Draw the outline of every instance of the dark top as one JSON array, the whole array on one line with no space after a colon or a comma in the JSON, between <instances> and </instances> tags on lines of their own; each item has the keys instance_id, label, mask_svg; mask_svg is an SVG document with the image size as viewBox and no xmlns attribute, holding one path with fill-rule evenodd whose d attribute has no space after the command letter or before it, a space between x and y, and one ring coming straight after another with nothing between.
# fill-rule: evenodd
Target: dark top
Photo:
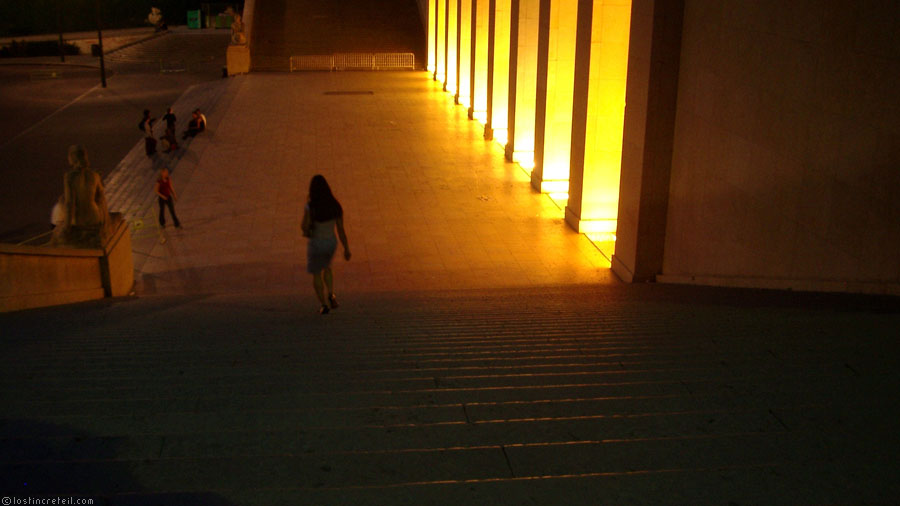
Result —
<instances>
[{"instance_id":1,"label":"dark top","mask_svg":"<svg viewBox=\"0 0 900 506\"><path fill-rule=\"evenodd\" d=\"M162 119L166 121L167 125L167 128L171 128L174 129L176 121L176 116L172 113L168 113L164 115Z\"/></svg>"},{"instance_id":2,"label":"dark top","mask_svg":"<svg viewBox=\"0 0 900 506\"><path fill-rule=\"evenodd\" d=\"M205 130L205 122L200 118L192 118L189 123L189 129L199 131L201 132Z\"/></svg>"},{"instance_id":3,"label":"dark top","mask_svg":"<svg viewBox=\"0 0 900 506\"><path fill-rule=\"evenodd\" d=\"M159 188L159 193L163 195L167 198L171 197L172 191L170 179L163 180L158 178Z\"/></svg>"}]
</instances>

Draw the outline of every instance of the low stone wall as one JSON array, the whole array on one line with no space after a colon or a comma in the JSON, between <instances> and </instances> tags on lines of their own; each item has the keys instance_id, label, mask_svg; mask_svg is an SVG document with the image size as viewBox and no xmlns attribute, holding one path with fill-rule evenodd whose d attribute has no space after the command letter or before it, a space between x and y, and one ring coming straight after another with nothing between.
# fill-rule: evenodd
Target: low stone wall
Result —
<instances>
[{"instance_id":1,"label":"low stone wall","mask_svg":"<svg viewBox=\"0 0 900 506\"><path fill-rule=\"evenodd\" d=\"M121 221L103 249L84 249L44 246L24 246L0 244L0 312L71 303L107 297L129 295L133 287L133 264L130 233L127 222Z\"/></svg>"},{"instance_id":2,"label":"low stone wall","mask_svg":"<svg viewBox=\"0 0 900 506\"><path fill-rule=\"evenodd\" d=\"M103 41L104 53L108 54L115 51L134 44L165 34L165 32L158 32L148 31L148 32L130 35L108 37L104 36ZM91 55L91 46L98 43L98 37L73 40L68 40L67 42L74 45L79 48L80 54Z\"/></svg>"},{"instance_id":3,"label":"low stone wall","mask_svg":"<svg viewBox=\"0 0 900 506\"><path fill-rule=\"evenodd\" d=\"M151 27L145 28L104 31L103 41L104 47L104 52L108 54L122 48L165 34L167 32L157 32ZM64 42L78 48L80 55L91 55L91 46L98 43L96 32L81 32L64 34ZM59 40L57 34L43 34L30 36L5 38L0 40L0 46L10 45L13 41L32 42L41 42L46 41L55 42Z\"/></svg>"},{"instance_id":4,"label":"low stone wall","mask_svg":"<svg viewBox=\"0 0 900 506\"><path fill-rule=\"evenodd\" d=\"M227 74L230 76L249 73L251 59L249 46L245 45L229 45L226 52Z\"/></svg>"}]
</instances>

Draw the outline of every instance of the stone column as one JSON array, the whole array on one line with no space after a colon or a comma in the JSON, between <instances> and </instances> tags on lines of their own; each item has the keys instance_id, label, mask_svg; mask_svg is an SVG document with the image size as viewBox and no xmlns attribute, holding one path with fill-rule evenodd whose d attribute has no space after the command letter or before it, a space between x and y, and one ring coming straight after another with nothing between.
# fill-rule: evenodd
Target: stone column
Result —
<instances>
[{"instance_id":1,"label":"stone column","mask_svg":"<svg viewBox=\"0 0 900 506\"><path fill-rule=\"evenodd\" d=\"M630 30L631 0L579 0L575 76L569 194L565 221L578 232L615 232L618 207L619 181L621 164L629 35Z\"/></svg>"},{"instance_id":2,"label":"stone column","mask_svg":"<svg viewBox=\"0 0 900 506\"><path fill-rule=\"evenodd\" d=\"M677 99L684 0L635 0L632 12L624 126L623 147L615 252L612 259L612 270L625 281L652 281L662 270Z\"/></svg>"},{"instance_id":3,"label":"stone column","mask_svg":"<svg viewBox=\"0 0 900 506\"><path fill-rule=\"evenodd\" d=\"M547 193L568 191L573 91L575 60L575 39L577 20L577 4L570 0L540 0L538 32L538 46L535 117L535 144L534 168L532 172L532 186L538 191Z\"/></svg>"},{"instance_id":4,"label":"stone column","mask_svg":"<svg viewBox=\"0 0 900 506\"><path fill-rule=\"evenodd\" d=\"M512 0L511 7L509 105L509 133L505 153L507 160L519 163L524 168L530 171L534 165L534 136L537 65L537 54L538 22L540 6L540 0Z\"/></svg>"}]
</instances>

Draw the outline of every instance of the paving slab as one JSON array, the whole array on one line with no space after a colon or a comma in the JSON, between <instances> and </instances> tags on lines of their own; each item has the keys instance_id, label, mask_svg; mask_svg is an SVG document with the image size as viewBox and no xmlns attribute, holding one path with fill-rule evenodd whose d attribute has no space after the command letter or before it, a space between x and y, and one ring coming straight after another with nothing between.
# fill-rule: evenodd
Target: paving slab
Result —
<instances>
[{"instance_id":1,"label":"paving slab","mask_svg":"<svg viewBox=\"0 0 900 506\"><path fill-rule=\"evenodd\" d=\"M135 231L140 293L193 293L289 289L309 282L304 269L305 253L298 229L310 178L317 173L325 175L344 208L353 259L335 261L339 290L366 290L516 286L563 282L586 283L613 283L606 258L584 237L567 229L561 211L548 197L530 191L525 173L498 155L499 145L481 140L476 123L467 120L461 108L451 106L423 72L349 73L255 74L238 79L230 107L209 117L215 128L196 140L210 146L197 154L196 169L188 179L172 175L179 197L176 208L184 228L167 232L163 239ZM330 95L328 91L371 91L372 95Z\"/></svg>"}]
</instances>

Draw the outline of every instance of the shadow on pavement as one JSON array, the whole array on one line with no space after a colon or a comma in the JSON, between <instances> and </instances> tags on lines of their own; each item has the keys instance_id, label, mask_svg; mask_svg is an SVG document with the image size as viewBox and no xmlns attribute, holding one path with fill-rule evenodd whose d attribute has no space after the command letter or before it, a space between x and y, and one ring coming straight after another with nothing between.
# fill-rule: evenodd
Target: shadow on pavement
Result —
<instances>
[{"instance_id":1,"label":"shadow on pavement","mask_svg":"<svg viewBox=\"0 0 900 506\"><path fill-rule=\"evenodd\" d=\"M147 505L174 504L190 506L225 506L233 504L216 494L204 492L153 493L146 490L131 472L138 464L136 460L121 460L119 449L128 442L128 437L97 437L66 427L33 420L5 420L0 423L0 487L5 495L23 499L30 498L78 497L94 500L94 504L122 505Z\"/></svg>"}]
</instances>

